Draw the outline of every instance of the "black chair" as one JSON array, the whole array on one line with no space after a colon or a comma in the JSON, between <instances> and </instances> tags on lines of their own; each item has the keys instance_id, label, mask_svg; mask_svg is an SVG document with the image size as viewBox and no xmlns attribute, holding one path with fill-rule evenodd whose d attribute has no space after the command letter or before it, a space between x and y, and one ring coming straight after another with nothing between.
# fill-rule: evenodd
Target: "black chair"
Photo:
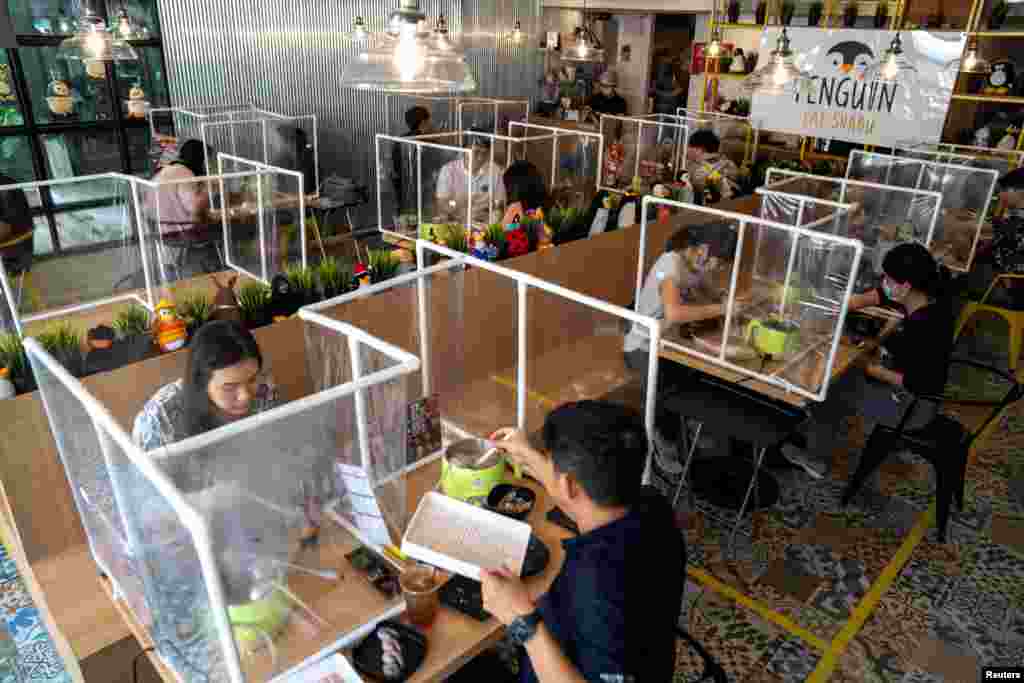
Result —
<instances>
[{"instance_id":1,"label":"black chair","mask_svg":"<svg viewBox=\"0 0 1024 683\"><path fill-rule=\"evenodd\" d=\"M777 488L775 480L760 471L767 451L784 443L808 417L803 409L777 402L739 385L720 382L703 375L699 377L683 391L667 396L663 399L665 409L697 424L694 437L686 444L686 429L682 429L683 439L680 451L687 454L673 503L674 508L684 487L688 487L687 478L696 450L701 431L706 428L712 432L754 445L754 461L752 466L744 459L732 457L712 459L726 467L726 479L733 481L749 480L735 519L728 547L733 548L735 538L752 495L758 508L760 490L768 483Z\"/></svg>"},{"instance_id":2,"label":"black chair","mask_svg":"<svg viewBox=\"0 0 1024 683\"><path fill-rule=\"evenodd\" d=\"M949 367L961 366L985 372L1005 382L1010 387L1000 399L963 398L944 395L915 395L897 426L877 425L871 433L855 472L844 491L841 501L845 508L869 476L877 469L889 454L900 449L909 450L927 460L936 470L937 524L939 542L945 542L950 504L955 495L959 510L963 509L965 474L970 449L976 440L999 414L1008 406L1024 397L1024 386L1011 375L998 369L968 359L952 359ZM980 426L972 432L950 416L939 415L921 429L906 429L905 425L921 402L968 407L990 407L990 411Z\"/></svg>"},{"instance_id":3,"label":"black chair","mask_svg":"<svg viewBox=\"0 0 1024 683\"><path fill-rule=\"evenodd\" d=\"M701 682L708 681L712 681L715 683L728 683L728 678L724 669L702 645L685 630L677 626L676 631L677 635L687 643L700 657L703 661L704 667L702 674L697 680Z\"/></svg>"}]
</instances>

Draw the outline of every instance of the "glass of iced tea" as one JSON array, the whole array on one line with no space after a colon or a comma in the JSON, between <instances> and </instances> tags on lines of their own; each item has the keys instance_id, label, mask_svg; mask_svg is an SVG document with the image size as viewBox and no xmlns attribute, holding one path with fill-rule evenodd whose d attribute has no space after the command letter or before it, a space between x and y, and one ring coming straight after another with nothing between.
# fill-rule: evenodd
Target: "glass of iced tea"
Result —
<instances>
[{"instance_id":1,"label":"glass of iced tea","mask_svg":"<svg viewBox=\"0 0 1024 683\"><path fill-rule=\"evenodd\" d=\"M407 569L399 576L399 581L407 606L407 611L410 621L419 626L428 626L433 620L439 608L439 590L442 581L433 567L418 565Z\"/></svg>"}]
</instances>

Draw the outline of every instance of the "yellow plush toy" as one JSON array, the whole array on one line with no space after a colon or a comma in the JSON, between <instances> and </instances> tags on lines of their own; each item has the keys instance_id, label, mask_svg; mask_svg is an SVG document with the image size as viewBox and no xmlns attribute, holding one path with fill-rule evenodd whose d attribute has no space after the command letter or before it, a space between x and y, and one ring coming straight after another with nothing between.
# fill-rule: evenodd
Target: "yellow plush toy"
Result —
<instances>
[{"instance_id":1,"label":"yellow plush toy","mask_svg":"<svg viewBox=\"0 0 1024 683\"><path fill-rule=\"evenodd\" d=\"M187 331L186 324L178 317L174 305L166 300L161 300L156 308L156 319L153 329L154 338L159 349L163 352L175 351L183 347L187 339Z\"/></svg>"}]
</instances>

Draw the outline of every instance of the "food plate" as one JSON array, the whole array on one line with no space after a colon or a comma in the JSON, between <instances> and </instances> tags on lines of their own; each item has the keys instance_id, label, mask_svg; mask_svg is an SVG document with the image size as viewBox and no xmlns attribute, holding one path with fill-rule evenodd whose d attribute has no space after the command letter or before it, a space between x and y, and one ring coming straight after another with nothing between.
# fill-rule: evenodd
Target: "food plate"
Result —
<instances>
[{"instance_id":1,"label":"food plate","mask_svg":"<svg viewBox=\"0 0 1024 683\"><path fill-rule=\"evenodd\" d=\"M488 497L487 502L488 509L504 516L519 520L525 520L533 509L536 499L536 495L533 490L525 487L502 483L494 487Z\"/></svg>"}]
</instances>

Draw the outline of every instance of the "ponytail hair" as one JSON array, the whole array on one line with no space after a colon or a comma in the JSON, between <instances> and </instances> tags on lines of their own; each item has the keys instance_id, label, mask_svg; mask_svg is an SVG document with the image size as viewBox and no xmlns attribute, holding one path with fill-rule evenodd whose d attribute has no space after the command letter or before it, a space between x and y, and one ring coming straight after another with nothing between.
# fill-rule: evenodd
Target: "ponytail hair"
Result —
<instances>
[{"instance_id":1,"label":"ponytail hair","mask_svg":"<svg viewBox=\"0 0 1024 683\"><path fill-rule=\"evenodd\" d=\"M955 293L955 284L951 271L946 267L940 264L924 246L915 242L907 242L899 245L890 250L883 259L883 271L893 280L900 283L909 282L913 288L924 293L937 302L951 300Z\"/></svg>"}]
</instances>

